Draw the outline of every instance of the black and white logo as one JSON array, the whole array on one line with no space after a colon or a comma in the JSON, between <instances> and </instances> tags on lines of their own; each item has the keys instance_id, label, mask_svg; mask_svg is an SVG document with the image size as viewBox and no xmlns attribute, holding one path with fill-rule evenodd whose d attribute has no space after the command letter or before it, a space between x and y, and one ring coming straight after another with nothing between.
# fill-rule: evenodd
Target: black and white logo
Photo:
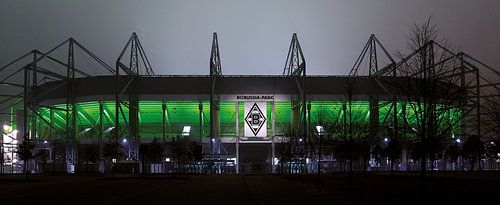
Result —
<instances>
[{"instance_id":1,"label":"black and white logo","mask_svg":"<svg viewBox=\"0 0 500 205\"><path fill-rule=\"evenodd\" d=\"M265 115L261 110L257 104L258 103L254 103L250 110L248 112L245 118L245 120L248 126L251 130L255 137L256 136L257 136L261 128L262 128L266 121L266 119Z\"/></svg>"}]
</instances>

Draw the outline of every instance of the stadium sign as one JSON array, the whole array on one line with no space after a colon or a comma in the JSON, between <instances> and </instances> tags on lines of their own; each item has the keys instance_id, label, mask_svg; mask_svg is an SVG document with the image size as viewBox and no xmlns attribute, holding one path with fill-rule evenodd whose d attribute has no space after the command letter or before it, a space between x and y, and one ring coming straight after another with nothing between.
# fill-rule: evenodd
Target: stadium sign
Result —
<instances>
[{"instance_id":1,"label":"stadium sign","mask_svg":"<svg viewBox=\"0 0 500 205\"><path fill-rule=\"evenodd\" d=\"M237 95L236 98L237 101L274 101L274 95Z\"/></svg>"},{"instance_id":2,"label":"stadium sign","mask_svg":"<svg viewBox=\"0 0 500 205\"><path fill-rule=\"evenodd\" d=\"M245 111L245 119L244 117L245 124L244 128L245 126L244 132L245 136L264 137L268 136L267 135L267 123L266 102L245 102L244 113Z\"/></svg>"}]
</instances>

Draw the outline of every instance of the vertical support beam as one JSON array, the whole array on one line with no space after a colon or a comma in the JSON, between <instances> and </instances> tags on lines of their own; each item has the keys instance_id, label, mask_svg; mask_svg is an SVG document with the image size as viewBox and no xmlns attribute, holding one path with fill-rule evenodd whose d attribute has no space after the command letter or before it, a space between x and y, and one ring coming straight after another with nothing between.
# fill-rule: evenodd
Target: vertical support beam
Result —
<instances>
[{"instance_id":1,"label":"vertical support beam","mask_svg":"<svg viewBox=\"0 0 500 205\"><path fill-rule=\"evenodd\" d=\"M222 75L220 58L220 54L218 44L218 40L217 33L213 32L213 38L210 59L209 66L211 79L210 102L210 136L211 150L212 154L220 154L220 134L219 111L218 113L220 100L217 94L217 100L215 99L216 93L216 80Z\"/></svg>"},{"instance_id":2,"label":"vertical support beam","mask_svg":"<svg viewBox=\"0 0 500 205\"><path fill-rule=\"evenodd\" d=\"M477 129L476 133L478 137L481 137L481 125L480 127L481 122L481 118L480 107L481 107L480 100L480 80L479 69L476 69L475 75L476 79L476 100L477 102L476 107L477 111L476 115L477 125Z\"/></svg>"},{"instance_id":3,"label":"vertical support beam","mask_svg":"<svg viewBox=\"0 0 500 205\"><path fill-rule=\"evenodd\" d=\"M291 133L289 133L293 136L298 136L299 115L299 111L298 100L294 99L293 99L291 101Z\"/></svg>"},{"instance_id":4,"label":"vertical support beam","mask_svg":"<svg viewBox=\"0 0 500 205\"><path fill-rule=\"evenodd\" d=\"M74 61L74 52L73 47L74 43L74 39L70 38L68 42L67 71L67 76L68 86L66 102L66 143L67 141L66 150L66 159L67 171L71 171L70 169L75 163L75 155L76 125L76 115L75 98L74 100L75 94L75 87L74 80L75 76Z\"/></svg>"},{"instance_id":5,"label":"vertical support beam","mask_svg":"<svg viewBox=\"0 0 500 205\"><path fill-rule=\"evenodd\" d=\"M302 115L301 119L302 123L302 133L304 133L304 140L310 140L309 137L309 127L307 119L307 103L305 85L305 66L304 69L304 76L302 76L302 86L301 84L302 90L301 102L302 106Z\"/></svg>"},{"instance_id":6,"label":"vertical support beam","mask_svg":"<svg viewBox=\"0 0 500 205\"><path fill-rule=\"evenodd\" d=\"M236 153L236 174L239 174L239 164L240 166L239 160L240 162L239 158L240 160L239 153L239 145L240 147L239 143L240 139L239 137L236 137L236 142L235 146L237 147L235 147Z\"/></svg>"},{"instance_id":7,"label":"vertical support beam","mask_svg":"<svg viewBox=\"0 0 500 205\"><path fill-rule=\"evenodd\" d=\"M213 144L212 151L213 153L211 154L220 154L220 133L220 113L219 111L220 107L220 103L219 99L215 100L214 101L211 108L211 119L214 121L211 121L211 125L213 130L212 140L211 140Z\"/></svg>"},{"instance_id":8,"label":"vertical support beam","mask_svg":"<svg viewBox=\"0 0 500 205\"><path fill-rule=\"evenodd\" d=\"M53 130L54 128L54 112L52 108L49 108L49 113L50 111L49 116L50 120L49 133L49 140L56 139L51 135L53 135L55 130Z\"/></svg>"},{"instance_id":9,"label":"vertical support beam","mask_svg":"<svg viewBox=\"0 0 500 205\"><path fill-rule=\"evenodd\" d=\"M378 72L378 61L377 54L376 43L374 34L373 33L370 37L369 42L369 52L370 56L369 69L369 76L373 76L371 75L374 74Z\"/></svg>"},{"instance_id":10,"label":"vertical support beam","mask_svg":"<svg viewBox=\"0 0 500 205\"><path fill-rule=\"evenodd\" d=\"M130 54L130 62L129 67L132 72L138 75L140 75L140 71L138 67L138 55L137 40L137 36L135 32L132 35L131 47Z\"/></svg>"},{"instance_id":11,"label":"vertical support beam","mask_svg":"<svg viewBox=\"0 0 500 205\"><path fill-rule=\"evenodd\" d=\"M103 140L103 115L104 109L103 102L101 101L99 101L99 123L98 132L97 132L99 135L99 162L102 158Z\"/></svg>"},{"instance_id":12,"label":"vertical support beam","mask_svg":"<svg viewBox=\"0 0 500 205\"><path fill-rule=\"evenodd\" d=\"M12 126L14 126L13 107L12 105L9 110L9 126L13 127L13 129L16 129Z\"/></svg>"},{"instance_id":13,"label":"vertical support beam","mask_svg":"<svg viewBox=\"0 0 500 205\"><path fill-rule=\"evenodd\" d=\"M165 100L162 100L162 137L164 144L166 141L166 104Z\"/></svg>"},{"instance_id":14,"label":"vertical support beam","mask_svg":"<svg viewBox=\"0 0 500 205\"><path fill-rule=\"evenodd\" d=\"M235 125L235 137L239 137L239 101L236 101L235 104L235 119L236 117L235 122L236 122Z\"/></svg>"},{"instance_id":15,"label":"vertical support beam","mask_svg":"<svg viewBox=\"0 0 500 205\"><path fill-rule=\"evenodd\" d=\"M378 97L372 93L370 93L369 100L370 120L369 132L371 138L376 139L378 138L379 128L379 104ZM370 85L373 81L370 80Z\"/></svg>"},{"instance_id":16,"label":"vertical support beam","mask_svg":"<svg viewBox=\"0 0 500 205\"><path fill-rule=\"evenodd\" d=\"M216 78L214 75L212 78L212 90L210 94L210 138L211 148L212 154L220 154L219 143L220 132L219 113L219 99L216 100L216 97L214 93L215 89L215 82Z\"/></svg>"},{"instance_id":17,"label":"vertical support beam","mask_svg":"<svg viewBox=\"0 0 500 205\"><path fill-rule=\"evenodd\" d=\"M199 140L200 146L202 145L203 137L204 137L203 128L203 106L202 101L200 101L198 106L199 114Z\"/></svg>"},{"instance_id":18,"label":"vertical support beam","mask_svg":"<svg viewBox=\"0 0 500 205\"><path fill-rule=\"evenodd\" d=\"M400 142L399 139L398 119L398 115L397 98L397 91L396 93L397 82L394 80L393 81L392 90L393 94L392 98L393 110L393 138L394 142ZM402 159L401 162L402 166L396 169L400 170L400 168L405 168L406 160L407 159ZM397 74L396 69L393 69L393 70L392 74L395 80L397 76ZM391 160L391 171L393 171L393 163ZM404 156L405 158L406 156L406 150L403 150ZM377 71L378 73L378 68Z\"/></svg>"},{"instance_id":19,"label":"vertical support beam","mask_svg":"<svg viewBox=\"0 0 500 205\"><path fill-rule=\"evenodd\" d=\"M32 75L31 94L31 103L32 113L38 112L37 111L37 103L36 99L37 93L37 66L36 62L37 58L37 54L35 51L33 54L33 65L32 70L33 68ZM31 117L31 138L29 138L33 140L36 138L37 134L36 118L36 114L32 114Z\"/></svg>"},{"instance_id":20,"label":"vertical support beam","mask_svg":"<svg viewBox=\"0 0 500 205\"><path fill-rule=\"evenodd\" d=\"M28 119L29 99L29 74L29 70L31 66L32 65L29 65L24 68L24 82L23 101L23 122L23 129L21 133L22 133L23 139L24 140L28 139L29 132L28 131Z\"/></svg>"},{"instance_id":21,"label":"vertical support beam","mask_svg":"<svg viewBox=\"0 0 500 205\"><path fill-rule=\"evenodd\" d=\"M307 101L307 130L308 136L313 136L311 132L311 101L309 101L311 100ZM313 140L312 139L308 139L309 142Z\"/></svg>"},{"instance_id":22,"label":"vertical support beam","mask_svg":"<svg viewBox=\"0 0 500 205\"><path fill-rule=\"evenodd\" d=\"M139 140L139 101L136 90L136 85L137 81L138 80L134 79L131 86L131 90L129 93L129 121L128 119L130 130L130 137L135 141ZM135 76L131 76L132 78L136 78Z\"/></svg>"},{"instance_id":23,"label":"vertical support beam","mask_svg":"<svg viewBox=\"0 0 500 205\"><path fill-rule=\"evenodd\" d=\"M236 101L235 104L235 116L236 120L235 127L235 132L236 142L235 146L236 154L236 173L239 174L239 138L240 140L239 132L239 101Z\"/></svg>"},{"instance_id":24,"label":"vertical support beam","mask_svg":"<svg viewBox=\"0 0 500 205\"><path fill-rule=\"evenodd\" d=\"M275 125L276 112L275 111L275 102L274 100L270 103L272 103L271 111L272 119L271 117L272 123L272 133L271 156L271 166L272 170L271 170L273 174L276 172L275 161L275 140L276 136Z\"/></svg>"},{"instance_id":25,"label":"vertical support beam","mask_svg":"<svg viewBox=\"0 0 500 205\"><path fill-rule=\"evenodd\" d=\"M121 103L120 96L120 66L118 60L116 65L115 80L115 124L113 132L114 133L115 143L118 143L118 141L120 134L119 115Z\"/></svg>"},{"instance_id":26,"label":"vertical support beam","mask_svg":"<svg viewBox=\"0 0 500 205\"><path fill-rule=\"evenodd\" d=\"M271 117L272 123L271 121L272 125L271 125L272 127L272 137L274 138L276 135L275 123L276 115L275 106L276 108L275 103L275 102L273 99L272 104L271 111L272 119Z\"/></svg>"},{"instance_id":27,"label":"vertical support beam","mask_svg":"<svg viewBox=\"0 0 500 205\"><path fill-rule=\"evenodd\" d=\"M461 103L461 114L460 118L461 124L460 123L461 131L460 136L465 136L466 134L466 119L465 114L464 114L467 109L467 99L468 99L467 95L467 91L465 73L465 68L463 56L463 53L460 53L459 57L460 63L460 74L461 80L460 78L461 89L463 93L463 95L465 95Z\"/></svg>"},{"instance_id":28,"label":"vertical support beam","mask_svg":"<svg viewBox=\"0 0 500 205\"><path fill-rule=\"evenodd\" d=\"M214 118L215 112L214 92L215 88L215 81L216 79L214 75L212 78L212 88L210 94L210 135L210 147L213 155L215 143L215 116Z\"/></svg>"}]
</instances>

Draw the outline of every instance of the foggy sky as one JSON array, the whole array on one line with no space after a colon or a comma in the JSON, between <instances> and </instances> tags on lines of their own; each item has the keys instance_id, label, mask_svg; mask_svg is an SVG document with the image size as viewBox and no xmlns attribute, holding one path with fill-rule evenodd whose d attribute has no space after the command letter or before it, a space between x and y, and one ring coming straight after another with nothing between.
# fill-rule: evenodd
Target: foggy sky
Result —
<instances>
[{"instance_id":1,"label":"foggy sky","mask_svg":"<svg viewBox=\"0 0 500 205\"><path fill-rule=\"evenodd\" d=\"M405 36L412 21L423 22L431 14L441 31L441 36L449 40L453 45L495 67L500 67L500 0L348 0L314 1L276 0L272 1L260 0L243 1L225 0L196 1L192 0L148 1L119 0L113 1L90 0L78 1L66 0L32 1L20 0L0 0L0 66L35 48L42 51L46 51L69 37L74 37L106 62L112 66L132 31L137 32L152 64L157 74L209 74L208 64L210 52L212 32L218 31L223 74L281 74L283 69L292 33L297 32L306 58L309 74L347 74L370 34L374 33L391 53L405 48Z\"/></svg>"}]
</instances>

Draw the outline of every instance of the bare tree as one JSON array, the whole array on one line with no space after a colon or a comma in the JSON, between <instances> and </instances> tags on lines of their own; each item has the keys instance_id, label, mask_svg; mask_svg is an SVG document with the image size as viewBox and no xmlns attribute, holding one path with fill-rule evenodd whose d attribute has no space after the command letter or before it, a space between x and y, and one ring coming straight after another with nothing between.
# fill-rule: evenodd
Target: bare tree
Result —
<instances>
[{"instance_id":1,"label":"bare tree","mask_svg":"<svg viewBox=\"0 0 500 205\"><path fill-rule=\"evenodd\" d=\"M36 160L42 164L42 172L45 173L45 166L47 163L49 159L49 153L47 149L39 149L36 154Z\"/></svg>"},{"instance_id":2,"label":"bare tree","mask_svg":"<svg viewBox=\"0 0 500 205\"><path fill-rule=\"evenodd\" d=\"M481 169L480 161L481 157L484 153L485 149L484 145L480 138L480 136L472 135L467 139L463 145L463 155L464 157L469 163L470 170L475 170L475 168Z\"/></svg>"},{"instance_id":3,"label":"bare tree","mask_svg":"<svg viewBox=\"0 0 500 205\"><path fill-rule=\"evenodd\" d=\"M26 175L26 180L28 180L29 172L28 165L29 167L29 160L34 159L33 150L35 146L32 142L32 141L29 137L25 136L22 143L20 145L19 143L19 148L17 152L18 153L18 157L24 162L24 166L23 170Z\"/></svg>"},{"instance_id":4,"label":"bare tree","mask_svg":"<svg viewBox=\"0 0 500 205\"><path fill-rule=\"evenodd\" d=\"M444 142L448 139L454 137L458 130L461 114L460 109L464 107L466 102L463 100L464 92L460 86L468 83L462 78L459 60L456 55L449 50L446 41L439 38L439 31L432 21L430 16L425 23L421 24L414 23L410 25L410 31L407 37L407 47L411 54L405 56L400 52L396 55L400 58L400 62L395 66L398 78L394 84L396 92L403 96L405 115L410 117L404 117L402 133L416 140L418 151L414 151L420 159L420 166L421 174L424 178L426 174L428 160L431 161L431 171L433 168L434 162L437 158L441 157L440 153L444 146Z\"/></svg>"},{"instance_id":5,"label":"bare tree","mask_svg":"<svg viewBox=\"0 0 500 205\"><path fill-rule=\"evenodd\" d=\"M346 165L349 176L351 180L353 169L353 161L363 156L363 168L366 168L367 161L366 158L370 152L370 147L373 142L369 135L369 123L367 120L368 111L353 97L354 87L354 83L349 81L346 86L347 94L342 101L341 114L338 119L329 120L325 122L329 134L335 139L334 145L336 145L336 150L341 149L343 153L336 152L337 154L336 159L342 159L348 162Z\"/></svg>"},{"instance_id":6,"label":"bare tree","mask_svg":"<svg viewBox=\"0 0 500 205\"><path fill-rule=\"evenodd\" d=\"M97 163L99 159L99 145L95 144L80 144L78 150L80 150L78 153L79 157L78 158L79 160L83 160L85 165L85 170L87 173L88 169L88 165L90 161L91 162ZM92 171L94 171L94 167L92 167Z\"/></svg>"},{"instance_id":7,"label":"bare tree","mask_svg":"<svg viewBox=\"0 0 500 205\"><path fill-rule=\"evenodd\" d=\"M114 176L114 164L113 159L118 160L119 160L119 158L123 156L123 152L121 146L118 141L119 140L111 138L108 142L104 144L102 156L107 159L111 162L111 172L113 178Z\"/></svg>"},{"instance_id":8,"label":"bare tree","mask_svg":"<svg viewBox=\"0 0 500 205\"><path fill-rule=\"evenodd\" d=\"M484 114L482 122L484 127L486 131L483 134L493 139L490 140L498 140L500 135L500 93L497 93L498 96L489 100L485 102L485 104L483 108L485 114Z\"/></svg>"},{"instance_id":9,"label":"bare tree","mask_svg":"<svg viewBox=\"0 0 500 205\"><path fill-rule=\"evenodd\" d=\"M184 136L178 136L175 138L173 138L168 147L169 152L172 156L174 162L181 166L185 163L189 161L194 159L193 149L191 141L188 137Z\"/></svg>"}]
</instances>

